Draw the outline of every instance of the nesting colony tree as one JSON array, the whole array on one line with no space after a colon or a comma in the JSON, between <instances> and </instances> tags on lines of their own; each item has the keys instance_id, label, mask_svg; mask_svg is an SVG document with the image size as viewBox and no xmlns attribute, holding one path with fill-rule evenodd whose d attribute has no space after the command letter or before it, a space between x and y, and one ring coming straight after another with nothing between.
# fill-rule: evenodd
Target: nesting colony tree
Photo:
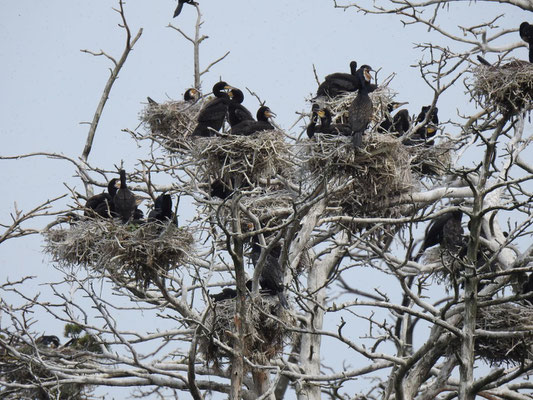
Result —
<instances>
[{"instance_id":1,"label":"nesting colony tree","mask_svg":"<svg viewBox=\"0 0 533 400\"><path fill-rule=\"evenodd\" d=\"M73 298L54 290L61 302L44 302L23 293L22 282L9 282L0 287L25 299L21 306L0 302L2 315L9 321L0 326L0 398L88 398L94 386L130 386L144 396L190 393L191 398L272 399L455 399L531 399L533 359L531 232L531 201L533 166L524 155L531 143L527 118L532 107L533 69L530 62L511 58L524 43L519 40L518 23L510 30L499 30L492 21L476 21L473 27L450 33L439 25L447 10L431 3L377 1L372 7L335 3L335 7L372 14L390 14L439 32L448 42L418 45L424 53L419 72L435 95L415 109L396 110L403 98L394 89L394 79L378 80L364 61L350 63L350 71L328 75L320 85L298 132L278 128L268 104L257 104L257 122L244 105L245 92L207 74L212 64L200 74L198 58L202 20L197 3L179 0L178 15L185 2L196 9L198 17L193 38L176 29L194 45L195 82L180 101L158 102L151 99L141 113L142 127L130 136L151 151L134 172L93 170L86 164L102 108L98 108L80 163L70 158L88 190L86 197L72 191L75 207L56 211L59 217L42 230L51 263L64 272L67 283L82 291L92 306L89 313ZM477 109L469 115L443 122L439 102L463 81ZM70 341L34 331L24 318L38 306L54 316ZM122 63L117 63L103 95L104 105L118 72L141 33L132 38L121 2L119 11L127 37ZM116 309L155 320L133 330L122 327ZM25 216L18 215L0 239L24 235ZM155 204L147 219L140 210L140 197L150 198ZM136 303L123 307L109 300L110 292ZM93 185L109 188L109 193L90 197ZM213 86L215 98L199 92L202 79L205 87ZM194 205L195 215L182 215L183 202ZM157 186L152 178L164 174L171 183ZM513 2L514 6L533 12L533 5ZM493 63L475 57L483 50ZM39 217L46 203L29 213ZM106 182L92 178L97 172L105 176Z\"/></svg>"}]
</instances>

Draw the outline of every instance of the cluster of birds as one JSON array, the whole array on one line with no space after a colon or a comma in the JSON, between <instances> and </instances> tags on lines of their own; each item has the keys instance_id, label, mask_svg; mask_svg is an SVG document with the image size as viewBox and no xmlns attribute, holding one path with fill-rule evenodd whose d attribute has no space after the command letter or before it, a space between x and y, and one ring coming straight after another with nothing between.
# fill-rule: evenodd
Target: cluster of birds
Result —
<instances>
[{"instance_id":1,"label":"cluster of birds","mask_svg":"<svg viewBox=\"0 0 533 400\"><path fill-rule=\"evenodd\" d=\"M133 192L127 187L125 170L120 170L120 179L114 178L109 181L106 192L91 197L86 201L84 215L88 217L100 217L108 219L116 218L120 218L122 222L127 223L131 221L138 222L142 222L144 215L142 211L138 208L138 202ZM154 205L154 209L149 213L147 221L152 222L158 221L163 222L167 222L173 220L172 205L172 200L170 194L161 194L156 199Z\"/></svg>"},{"instance_id":2,"label":"cluster of birds","mask_svg":"<svg viewBox=\"0 0 533 400\"><path fill-rule=\"evenodd\" d=\"M219 81L213 87L213 94L215 98L205 104L198 116L197 125L192 134L193 137L207 137L216 135L222 128L226 120L229 124L231 128L229 135L250 135L260 131L273 130L274 126L268 120L276 115L266 106L261 106L257 111L255 120L250 111L242 104L244 100L244 93L239 89L231 86L223 81ZM184 95L185 102L187 100Z\"/></svg>"},{"instance_id":3,"label":"cluster of birds","mask_svg":"<svg viewBox=\"0 0 533 400\"><path fill-rule=\"evenodd\" d=\"M361 147L363 134L372 120L374 110L373 103L369 94L379 87L371 82L371 67L365 64L358 69L356 61L350 61L350 73L337 72L326 76L324 82L320 84L312 108L311 119L306 131L309 138L313 138L316 133L346 136L352 137L352 142L355 148ZM434 144L433 140L429 140L435 135L439 123L437 107L424 106L416 119L417 129L402 141L406 145L424 144L430 146ZM394 102L389 104L385 117L376 130L381 133L393 133L400 138L411 130L412 122L408 109L399 110L392 118L391 113L400 106L407 103ZM334 99L348 92L357 92L357 96L349 106L347 123L332 123L332 112L326 107L321 107L318 103L324 103L324 98Z\"/></svg>"}]
</instances>

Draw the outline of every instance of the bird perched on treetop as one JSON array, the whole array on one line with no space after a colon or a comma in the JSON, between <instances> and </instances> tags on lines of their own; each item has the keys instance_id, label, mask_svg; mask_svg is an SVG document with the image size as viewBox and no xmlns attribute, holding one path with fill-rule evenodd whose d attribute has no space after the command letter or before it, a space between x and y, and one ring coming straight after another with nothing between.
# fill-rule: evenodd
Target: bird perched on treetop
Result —
<instances>
[{"instance_id":1,"label":"bird perched on treetop","mask_svg":"<svg viewBox=\"0 0 533 400\"><path fill-rule=\"evenodd\" d=\"M126 174L125 170L121 169L120 172L120 188L117 192L114 197L114 202L115 210L121 218L123 222L127 222L133 217L135 212L137 209L137 202L135 196L131 190L127 187L126 178Z\"/></svg>"}]
</instances>

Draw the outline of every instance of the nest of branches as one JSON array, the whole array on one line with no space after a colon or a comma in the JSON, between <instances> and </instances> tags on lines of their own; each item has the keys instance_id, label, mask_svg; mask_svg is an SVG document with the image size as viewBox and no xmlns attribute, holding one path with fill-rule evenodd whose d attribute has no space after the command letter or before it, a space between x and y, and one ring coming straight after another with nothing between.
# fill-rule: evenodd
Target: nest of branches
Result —
<instances>
[{"instance_id":1,"label":"nest of branches","mask_svg":"<svg viewBox=\"0 0 533 400\"><path fill-rule=\"evenodd\" d=\"M533 102L533 64L525 61L518 60L514 60L499 66L488 66L482 65L476 68L473 72L475 80L473 93L480 103L482 104L495 106L504 112L510 112L514 113L531 109Z\"/></svg>"},{"instance_id":2,"label":"nest of branches","mask_svg":"<svg viewBox=\"0 0 533 400\"><path fill-rule=\"evenodd\" d=\"M253 362L265 365L270 360L281 353L285 344L292 336L291 331L287 329L287 325L293 324L293 318L290 312L281 307L277 296L265 296L261 295L253 298L247 296L246 301L251 300L246 318L249 329L245 337L244 348L244 355ZM213 342L214 338L232 348L237 332L235 325L236 299L228 299L214 303L214 307L208 311L205 325L209 332L202 335L199 339L199 349L203 353L207 363L213 362L216 366L225 357L231 358L231 354Z\"/></svg>"},{"instance_id":3,"label":"nest of branches","mask_svg":"<svg viewBox=\"0 0 533 400\"><path fill-rule=\"evenodd\" d=\"M310 141L307 165L312 175L319 176L326 174L332 190L331 201L332 206L341 207L346 214L359 217L395 217L403 214L403 206L391 206L411 192L414 186L414 180L411 171L411 156L399 139L391 135L379 134L364 135L362 148L354 149L351 138L331 135L318 134L315 141Z\"/></svg>"},{"instance_id":4,"label":"nest of branches","mask_svg":"<svg viewBox=\"0 0 533 400\"><path fill-rule=\"evenodd\" d=\"M533 307L512 303L506 303L478 309L476 328L488 331L499 332L507 332L512 335L516 336L500 337L491 337L477 336L475 346L477 355L484 359L492 365L511 364L517 365L521 363L526 359L532 359L533 336L532 331L533 311ZM515 335L522 332L522 336Z\"/></svg>"},{"instance_id":5,"label":"nest of branches","mask_svg":"<svg viewBox=\"0 0 533 400\"><path fill-rule=\"evenodd\" d=\"M277 174L287 176L292 169L293 164L290 160L290 146L284 141L285 134L280 130L261 131L248 136L228 135L196 139L194 151L196 159L206 175L228 182L237 182L237 186L241 184L253 184L261 178L268 178Z\"/></svg>"},{"instance_id":6,"label":"nest of branches","mask_svg":"<svg viewBox=\"0 0 533 400\"><path fill-rule=\"evenodd\" d=\"M35 385L35 387L27 388L15 388L10 391L5 389L3 394L10 393L10 398L23 399L43 399L76 400L87 399L86 394L92 390L90 386L78 383L72 383L58 384L56 375L51 369L46 366L56 364L58 357L64 360L71 360L72 364L70 368L75 368L74 365L77 365L88 358L87 352L80 352L70 348L53 348L43 349L39 351L39 360L45 364L40 364L37 360L36 350L32 346L23 344L17 347L17 351L21 354L16 357L6 351L0 352L0 374L6 381L23 385ZM65 365L59 366L64 369Z\"/></svg>"},{"instance_id":7,"label":"nest of branches","mask_svg":"<svg viewBox=\"0 0 533 400\"><path fill-rule=\"evenodd\" d=\"M452 153L454 149L454 144L450 141L445 141L431 146L424 146L423 144L419 146L406 146L406 148L412 156L411 164L412 168L412 171L419 175L424 176L442 177L450 170L452 158Z\"/></svg>"},{"instance_id":8,"label":"nest of branches","mask_svg":"<svg viewBox=\"0 0 533 400\"><path fill-rule=\"evenodd\" d=\"M149 103L141 113L140 119L151 132L151 137L163 146L168 152L173 153L183 150L188 151L192 149L192 142L191 135L197 124L197 119L201 109L202 102L197 102L193 104L183 101L170 101L163 103Z\"/></svg>"},{"instance_id":9,"label":"nest of branches","mask_svg":"<svg viewBox=\"0 0 533 400\"><path fill-rule=\"evenodd\" d=\"M88 219L74 224L68 229L51 229L45 235L46 242L45 251L51 255L54 261L63 266L80 265L99 272L104 272L121 279L133 280L137 284L146 287L159 276L180 266L193 247L193 235L184 228L179 228L173 223L162 224L158 222L147 223L140 225L129 224L125 225L112 220L102 219Z\"/></svg>"},{"instance_id":10,"label":"nest of branches","mask_svg":"<svg viewBox=\"0 0 533 400\"><path fill-rule=\"evenodd\" d=\"M270 190L258 187L249 193L246 193L240 200L241 205L259 219L260 223L263 228L270 228L281 225L284 223L293 210L294 199L287 190ZM225 226L230 227L234 217L234 213L231 199L227 200L220 208L216 206L215 211L223 222ZM246 224L253 224L253 220L245 213L240 213L241 220Z\"/></svg>"}]
</instances>

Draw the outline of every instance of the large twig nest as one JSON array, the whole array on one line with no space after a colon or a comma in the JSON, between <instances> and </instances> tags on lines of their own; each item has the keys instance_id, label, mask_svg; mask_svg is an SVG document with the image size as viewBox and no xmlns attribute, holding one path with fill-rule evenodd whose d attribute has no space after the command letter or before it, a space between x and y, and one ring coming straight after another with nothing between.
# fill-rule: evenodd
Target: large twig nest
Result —
<instances>
[{"instance_id":1,"label":"large twig nest","mask_svg":"<svg viewBox=\"0 0 533 400\"><path fill-rule=\"evenodd\" d=\"M12 399L48 399L71 400L86 399L88 393L93 390L90 386L79 383L70 383L58 384L56 374L46 366L56 366L65 369L64 362L57 366L58 357L71 363L70 368L83 368L83 362L90 359L86 351L79 351L69 348L55 348L43 349L39 354L39 358L45 365L36 362L36 349L29 345L23 344L16 347L20 355L16 356L6 351L0 352L0 376L7 381L24 385L37 385L30 388L24 387L4 390L4 394L9 392ZM45 383L53 383L47 387Z\"/></svg>"},{"instance_id":2,"label":"large twig nest","mask_svg":"<svg viewBox=\"0 0 533 400\"><path fill-rule=\"evenodd\" d=\"M84 221L80 221L68 229L52 229L45 234L46 242L45 251L51 255L54 261L63 266L76 265L81 265L100 272L105 272L124 278L132 279L138 284L142 284L146 287L158 274L167 272L178 267L184 260L193 247L193 235L184 228L178 228L172 221L165 225L156 222L139 225L124 225L112 220L100 219L89 219Z\"/></svg>"},{"instance_id":3,"label":"large twig nest","mask_svg":"<svg viewBox=\"0 0 533 400\"><path fill-rule=\"evenodd\" d=\"M525 61L518 60L514 60L506 64L499 66L488 66L482 65L476 68L473 73L475 80L473 93L480 103L488 106L493 105L505 112L511 112L515 113L524 110L528 110L532 108L533 94L533 64Z\"/></svg>"},{"instance_id":4,"label":"large twig nest","mask_svg":"<svg viewBox=\"0 0 533 400\"><path fill-rule=\"evenodd\" d=\"M400 207L390 207L390 204L410 193L414 186L413 176L411 172L411 156L399 139L391 135L373 134L363 136L363 146L359 149L354 149L351 138L331 135L317 134L315 140L308 142L309 148L307 165L312 175L328 177L328 182L332 189L331 204L341 206L348 215L363 217L375 216L382 217L388 217L397 216L402 213Z\"/></svg>"},{"instance_id":5,"label":"large twig nest","mask_svg":"<svg viewBox=\"0 0 533 400\"><path fill-rule=\"evenodd\" d=\"M197 119L204 102L200 101L194 103L183 101L170 101L163 103L149 103L139 116L141 120L151 132L151 137L163 146L168 152L173 153L179 152L183 150L188 151L192 149L192 140L191 135L197 124Z\"/></svg>"},{"instance_id":6,"label":"large twig nest","mask_svg":"<svg viewBox=\"0 0 533 400\"><path fill-rule=\"evenodd\" d=\"M278 296L259 296L252 298L247 296L246 301L251 301L246 318L249 328L245 338L244 349L244 355L252 361L261 364L266 364L270 360L281 353L285 344L292 336L291 331L287 329L287 325L292 325L294 319L289 311L280 306ZM205 326L209 332L202 335L199 340L199 349L203 353L207 363L212 362L218 364L223 357L232 357L229 353L214 343L213 337L232 348L234 343L234 338L237 333L235 323L236 303L235 299L228 299L214 303L214 307L208 311Z\"/></svg>"},{"instance_id":7,"label":"large twig nest","mask_svg":"<svg viewBox=\"0 0 533 400\"><path fill-rule=\"evenodd\" d=\"M284 141L285 134L278 130L269 130L255 133L247 136L228 135L204 138L199 138L195 140L194 154L200 166L208 176L220 179L226 182L238 182L236 186L240 184L253 184L261 178L268 178L277 174L286 176L292 168L293 164L290 159L290 146Z\"/></svg>"},{"instance_id":8,"label":"large twig nest","mask_svg":"<svg viewBox=\"0 0 533 400\"><path fill-rule=\"evenodd\" d=\"M262 187L257 188L241 197L240 204L243 208L251 213L258 218L263 228L270 228L283 224L293 211L294 198L287 190L269 190ZM234 217L233 202L231 198L219 205L215 206L214 210L225 226L230 227ZM242 209L239 216L245 224L252 224L255 222Z\"/></svg>"},{"instance_id":9,"label":"large twig nest","mask_svg":"<svg viewBox=\"0 0 533 400\"><path fill-rule=\"evenodd\" d=\"M533 307L521 305L514 303L504 303L506 304L495 305L478 309L477 325L477 329L496 332L509 332L509 334L524 332L523 337L516 336L512 337L490 337L478 336L475 343L476 353L478 355L492 364L499 365L504 363L509 364L520 364L526 359L532 359L533 333Z\"/></svg>"}]
</instances>

